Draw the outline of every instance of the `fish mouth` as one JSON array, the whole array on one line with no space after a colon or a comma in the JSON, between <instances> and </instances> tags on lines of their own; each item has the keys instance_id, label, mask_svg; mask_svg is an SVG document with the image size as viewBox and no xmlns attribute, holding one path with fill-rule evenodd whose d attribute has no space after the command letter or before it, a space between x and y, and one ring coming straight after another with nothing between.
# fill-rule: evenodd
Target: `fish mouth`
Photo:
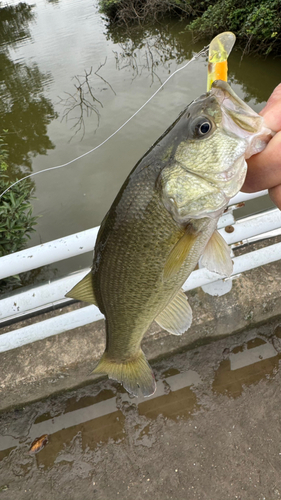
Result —
<instances>
[{"instance_id":1,"label":"fish mouth","mask_svg":"<svg viewBox=\"0 0 281 500\"><path fill-rule=\"evenodd\" d=\"M263 117L258 114L240 98L235 93L227 82L220 80L213 81L211 92L216 98L221 107L222 113L222 127L229 133L231 133L240 138L247 139L249 145L248 150L246 153L246 158L263 150L274 134L264 123Z\"/></svg>"},{"instance_id":2,"label":"fish mouth","mask_svg":"<svg viewBox=\"0 0 281 500\"><path fill-rule=\"evenodd\" d=\"M260 130L262 123L262 117L260 116L254 111L243 101L238 97L227 82L221 80L217 80L213 82L212 89L213 94L215 95L221 106L223 110L233 121L240 128L248 133L256 133Z\"/></svg>"}]
</instances>

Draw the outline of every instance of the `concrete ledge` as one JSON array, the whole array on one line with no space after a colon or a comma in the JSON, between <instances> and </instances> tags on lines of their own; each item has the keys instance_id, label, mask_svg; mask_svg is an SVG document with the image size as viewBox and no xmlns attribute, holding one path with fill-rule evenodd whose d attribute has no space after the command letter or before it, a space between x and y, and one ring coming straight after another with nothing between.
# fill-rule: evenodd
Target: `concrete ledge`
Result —
<instances>
[{"instance_id":1,"label":"concrete ledge","mask_svg":"<svg viewBox=\"0 0 281 500\"><path fill-rule=\"evenodd\" d=\"M0 354L0 410L23 405L29 402L47 397L55 393L89 383L96 377L91 375L91 371L104 350L105 344L104 320L86 326ZM220 297L213 297L206 294L200 289L194 290L188 294L194 317L192 327L181 337L171 335L161 329L156 323L152 324L143 341L143 349L149 360L166 356L175 351L189 348L196 343L208 342L240 331L281 315L281 261L247 272L233 281L233 288L227 295ZM8 331L9 327L0 329L0 334ZM71 307L82 307L84 304L76 304ZM24 322L38 321L39 317ZM54 313L47 313L49 317Z\"/></svg>"}]
</instances>

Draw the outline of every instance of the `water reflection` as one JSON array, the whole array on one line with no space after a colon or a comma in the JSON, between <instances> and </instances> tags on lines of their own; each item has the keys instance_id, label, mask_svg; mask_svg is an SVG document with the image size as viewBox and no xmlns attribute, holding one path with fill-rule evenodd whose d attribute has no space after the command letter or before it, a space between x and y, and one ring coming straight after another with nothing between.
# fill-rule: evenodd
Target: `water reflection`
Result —
<instances>
[{"instance_id":1,"label":"water reflection","mask_svg":"<svg viewBox=\"0 0 281 500\"><path fill-rule=\"evenodd\" d=\"M50 73L42 73L36 63L29 65L22 62L14 62L10 55L10 48L15 49L19 43L30 37L28 25L34 19L33 6L21 3L16 6L1 7L0 34L0 114L2 130L5 130L5 139L9 155L7 162L9 166L8 173L12 179L20 175L23 166L27 170L32 170L32 158L38 154L46 154L49 149L54 149L55 145L51 141L47 134L47 128L51 121L58 116L51 101L43 95L43 91L52 78Z\"/></svg>"},{"instance_id":2,"label":"water reflection","mask_svg":"<svg viewBox=\"0 0 281 500\"><path fill-rule=\"evenodd\" d=\"M105 80L99 73L100 69L106 64L107 58L106 58L104 63L100 64L96 71L93 74L93 67L88 71L84 69L84 75L76 75L73 79L76 92L72 94L67 91L65 98L60 98L59 104L63 106L65 109L62 115L61 121L66 120L64 121L72 120L74 123L71 128L74 132L69 141L78 133L82 132L81 140L83 139L86 130L85 125L85 118L91 116L92 112L94 112L97 118L97 125L96 129L99 127L101 114L99 109L104 107L103 106L102 102L94 95L95 91L92 80L94 77L103 81L106 86L103 90L110 88L114 95L117 95L110 83Z\"/></svg>"},{"instance_id":3,"label":"water reflection","mask_svg":"<svg viewBox=\"0 0 281 500\"><path fill-rule=\"evenodd\" d=\"M65 447L70 445L76 436L80 436L82 450L95 450L98 446L111 440L117 443L122 441L127 436L125 425L127 419L133 418L133 424L136 430L136 439L139 444L148 445L145 437L150 431L150 421L161 415L174 421L180 418L189 418L199 406L197 402L197 398L192 388L200 384L201 380L196 372L190 370L183 373L177 373L158 381L156 393L149 399L143 397L131 398L123 389L118 387L118 392L114 389L102 389L95 395L87 395L83 397L69 397L63 405L63 410L42 413L35 418L28 432L28 436L21 440L12 436L1 436L0 443L0 460L8 457L12 451L21 448L28 454L31 445L39 436L48 435L48 442L42 450L34 456L38 466L48 468L65 459Z\"/></svg>"},{"instance_id":4,"label":"water reflection","mask_svg":"<svg viewBox=\"0 0 281 500\"><path fill-rule=\"evenodd\" d=\"M196 395L190 387L184 387L184 388L174 391L169 392L169 394L161 396L154 400L148 400L138 405L139 414L151 419L156 419L160 414L167 418L174 420L178 420L180 418L189 418L195 410L199 408L197 401Z\"/></svg>"},{"instance_id":5,"label":"water reflection","mask_svg":"<svg viewBox=\"0 0 281 500\"><path fill-rule=\"evenodd\" d=\"M253 384L258 382L264 378L276 374L279 366L279 362L281 358L281 351L276 350L276 343L278 339L279 332L275 330L273 339L270 343L263 339L258 337L232 349L227 359L223 360L216 372L212 387L215 393L225 394L234 398L238 397L242 394L244 386Z\"/></svg>"},{"instance_id":6,"label":"water reflection","mask_svg":"<svg viewBox=\"0 0 281 500\"><path fill-rule=\"evenodd\" d=\"M29 23L34 20L34 14L33 10L34 6L27 4L21 1L18 5L12 6L1 6L0 31L0 43L1 51L8 52L9 48L14 47L21 41L25 39L30 38Z\"/></svg>"},{"instance_id":7,"label":"water reflection","mask_svg":"<svg viewBox=\"0 0 281 500\"><path fill-rule=\"evenodd\" d=\"M117 69L120 70L127 68L131 71L132 76L132 80L146 72L150 75L151 86L156 79L161 85L162 80L158 73L164 69L169 73L171 69L173 62L181 63L192 56L192 42L191 37L183 36L180 31L174 32L171 27L159 26L157 27L153 26L145 28L136 27L132 30L122 30L117 27L108 26L107 38L119 44L120 50L114 51Z\"/></svg>"},{"instance_id":8,"label":"water reflection","mask_svg":"<svg viewBox=\"0 0 281 500\"><path fill-rule=\"evenodd\" d=\"M273 58L264 59L260 56L253 57L245 56L242 61L240 51L236 50L233 54L231 60L231 64L229 67L229 80L232 85L239 85L240 87L239 92L244 94L243 100L253 106L267 101L271 93L280 82L281 78L280 63L278 64L277 60ZM260 110L261 106L257 109Z\"/></svg>"},{"instance_id":9,"label":"water reflection","mask_svg":"<svg viewBox=\"0 0 281 500\"><path fill-rule=\"evenodd\" d=\"M98 446L111 440L117 443L125 439L126 435L125 423L127 418L132 417L136 426L138 443L147 444L145 438L150 428L148 421L155 419L160 415L175 420L179 418L189 418L198 406L196 397L191 387L200 383L200 379L195 372L189 371L174 375L162 381L158 381L157 392L152 398L146 399L142 397L138 398L130 398L126 392L120 391L116 395L115 391L107 389L102 390L95 396L86 396L79 399L72 397L66 403L62 414L55 416L47 413L36 419L30 430L28 439L32 440L43 433L49 435L49 443L36 457L37 466L50 467L59 461L65 460L64 455L60 456L66 445L70 445L75 436L80 435L82 450L95 450Z\"/></svg>"},{"instance_id":10,"label":"water reflection","mask_svg":"<svg viewBox=\"0 0 281 500\"><path fill-rule=\"evenodd\" d=\"M106 37L114 43L119 45L128 50L128 54L132 54L133 50L141 49L144 47L154 47L159 54L163 63L175 58L178 63L182 63L184 60L192 55L192 51L196 50L197 47L202 49L202 42L199 44L194 44L191 35L183 31L184 27L186 26L186 22L175 22L167 20L162 23L154 23L145 27L139 26L134 26L131 30L128 26L127 28L107 24L106 29ZM146 40L150 40L150 43L146 46Z\"/></svg>"},{"instance_id":11,"label":"water reflection","mask_svg":"<svg viewBox=\"0 0 281 500\"><path fill-rule=\"evenodd\" d=\"M264 379L268 379L277 374L281 357L281 329L278 325L268 337L259 335L246 340L229 350L225 349L221 360L221 346L217 350L218 358L211 356L214 377L207 376L205 380L194 370L180 371L177 367L189 364L195 353L184 354L161 363L162 368L158 371L157 392L150 398L131 398L118 384L108 381L102 381L86 388L78 390L74 393L32 406L10 417L9 425L3 427L11 435L4 434L0 436L0 460L4 467L11 465L15 476L25 477L35 469L46 472L56 466L60 467L87 464L91 468L91 462L104 454L104 445L110 443L118 447L121 443L149 448L159 439L159 423L161 423L161 432L165 433L165 419L169 428L172 423L190 420L189 425L196 427L196 417L204 412L207 418L219 400L217 394L233 398L241 396L246 386L250 386ZM42 450L35 455L28 455L31 444L37 438L48 433L48 442ZM200 366L204 358L204 354L198 366L198 372L205 372L204 366ZM216 347L210 348L214 355Z\"/></svg>"}]
</instances>

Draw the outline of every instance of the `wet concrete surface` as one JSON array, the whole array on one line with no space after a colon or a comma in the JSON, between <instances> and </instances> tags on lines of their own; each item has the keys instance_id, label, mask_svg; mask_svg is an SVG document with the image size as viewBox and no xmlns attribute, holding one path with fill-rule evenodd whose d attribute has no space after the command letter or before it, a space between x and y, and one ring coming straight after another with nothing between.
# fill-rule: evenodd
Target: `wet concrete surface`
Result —
<instances>
[{"instance_id":1,"label":"wet concrete surface","mask_svg":"<svg viewBox=\"0 0 281 500\"><path fill-rule=\"evenodd\" d=\"M98 376L91 373L104 351L106 334L104 321L102 320L77 328L13 349L0 353L0 412L12 408L24 405L82 385L91 384ZM171 335L154 321L143 338L142 347L149 362L160 358L167 357L180 350L188 349L199 344L206 343L252 328L280 316L281 312L281 260L246 272L233 281L232 291L220 297L207 295L200 287L188 292L188 299L193 312L193 321L189 330L180 336ZM77 308L83 307L85 303L77 303L61 309L23 320L21 322L0 328L0 335L22 328ZM261 243L249 246L251 250L258 248Z\"/></svg>"},{"instance_id":2,"label":"wet concrete surface","mask_svg":"<svg viewBox=\"0 0 281 500\"><path fill-rule=\"evenodd\" d=\"M244 332L173 356L153 364L157 380L157 391L152 398L131 398L117 383L104 379L82 388L8 412L3 412L0 417L0 500L64 500L165 499L196 499L221 500L225 499L272 500L281 498L281 379L280 370L281 348L281 318ZM35 440L42 437L42 449L35 454L33 450Z\"/></svg>"}]
</instances>

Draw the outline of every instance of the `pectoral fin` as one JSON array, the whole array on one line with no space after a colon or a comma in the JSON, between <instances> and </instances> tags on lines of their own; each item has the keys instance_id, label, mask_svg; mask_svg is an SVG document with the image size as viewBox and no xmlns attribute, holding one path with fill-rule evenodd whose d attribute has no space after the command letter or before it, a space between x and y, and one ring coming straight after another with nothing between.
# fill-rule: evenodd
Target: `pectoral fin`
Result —
<instances>
[{"instance_id":1,"label":"pectoral fin","mask_svg":"<svg viewBox=\"0 0 281 500\"><path fill-rule=\"evenodd\" d=\"M233 269L233 263L231 259L231 250L223 238L218 231L215 231L208 243L204 251L201 262L203 266L210 270L229 277L232 273Z\"/></svg>"},{"instance_id":2,"label":"pectoral fin","mask_svg":"<svg viewBox=\"0 0 281 500\"><path fill-rule=\"evenodd\" d=\"M192 320L192 311L186 296L181 289L174 298L162 312L156 317L155 321L164 329L175 335L180 335L186 331L190 327Z\"/></svg>"},{"instance_id":3,"label":"pectoral fin","mask_svg":"<svg viewBox=\"0 0 281 500\"><path fill-rule=\"evenodd\" d=\"M97 305L96 299L94 293L92 278L92 272L90 271L85 277L68 292L65 296L68 297L79 300L87 302L92 304Z\"/></svg>"},{"instance_id":4,"label":"pectoral fin","mask_svg":"<svg viewBox=\"0 0 281 500\"><path fill-rule=\"evenodd\" d=\"M163 275L165 281L175 275L180 269L187 257L197 237L196 233L191 233L188 229L172 249L168 257L164 267L164 273Z\"/></svg>"}]
</instances>

